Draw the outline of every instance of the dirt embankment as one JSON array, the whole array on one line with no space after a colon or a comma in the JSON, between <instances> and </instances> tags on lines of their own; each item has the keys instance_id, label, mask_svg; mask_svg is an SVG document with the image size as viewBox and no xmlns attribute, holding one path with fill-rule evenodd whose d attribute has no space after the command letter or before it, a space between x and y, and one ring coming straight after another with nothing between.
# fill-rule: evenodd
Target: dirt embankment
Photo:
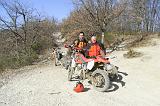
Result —
<instances>
[{"instance_id":1,"label":"dirt embankment","mask_svg":"<svg viewBox=\"0 0 160 106\"><path fill-rule=\"evenodd\" d=\"M51 61L46 65L41 65L31 66L27 67L22 70L26 71L15 75L9 80L7 84L6 84L0 88L0 106L90 106L148 106L160 106L160 100L159 102L160 94L160 53L160 39L153 39L154 43L155 41L157 45L146 47L134 49L144 54L140 57L131 59L127 59L122 56L128 51L122 51L114 52L112 55L118 56L111 62L119 67L119 77L116 81L112 82L111 87L108 92L99 92L95 91L92 87L87 81L87 80L83 82L86 89L86 91L82 93L74 93L73 88L77 82L67 82L67 71L61 67L55 67Z\"/></svg>"}]
</instances>

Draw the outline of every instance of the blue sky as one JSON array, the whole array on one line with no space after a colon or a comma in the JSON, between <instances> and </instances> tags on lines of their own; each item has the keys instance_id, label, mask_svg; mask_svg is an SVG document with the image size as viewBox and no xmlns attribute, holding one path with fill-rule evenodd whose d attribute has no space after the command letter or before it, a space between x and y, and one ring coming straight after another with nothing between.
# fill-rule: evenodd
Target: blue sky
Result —
<instances>
[{"instance_id":1,"label":"blue sky","mask_svg":"<svg viewBox=\"0 0 160 106\"><path fill-rule=\"evenodd\" d=\"M23 3L27 7L31 8L35 8L41 15L41 16L50 17L55 17L60 23L62 19L67 17L73 9L73 7L72 0L17 0ZM5 18L7 18L6 14L5 16L6 13L2 8L0 5L0 15L1 15ZM7 0L5 1L11 2L15 1L13 0Z\"/></svg>"},{"instance_id":2,"label":"blue sky","mask_svg":"<svg viewBox=\"0 0 160 106\"><path fill-rule=\"evenodd\" d=\"M71 10L73 10L72 0L27 0L27 3L29 5L34 8L35 8L41 13L43 14L41 15L49 16L53 16L59 20L60 20L68 16ZM25 1L26 3L26 0L24 0Z\"/></svg>"}]
</instances>

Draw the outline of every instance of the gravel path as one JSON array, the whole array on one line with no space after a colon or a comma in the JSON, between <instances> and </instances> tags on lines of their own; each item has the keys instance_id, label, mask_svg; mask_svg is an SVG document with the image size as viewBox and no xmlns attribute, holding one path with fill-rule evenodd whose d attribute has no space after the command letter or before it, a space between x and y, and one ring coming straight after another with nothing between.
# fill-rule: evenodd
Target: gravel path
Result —
<instances>
[{"instance_id":1,"label":"gravel path","mask_svg":"<svg viewBox=\"0 0 160 106\"><path fill-rule=\"evenodd\" d=\"M24 72L18 74L8 81L9 82L0 88L0 106L160 106L160 47L160 40L153 39L157 42L157 45L148 47L138 48L137 50L144 54L142 57L130 59L124 59L123 54L127 52L125 51L116 52L112 53L118 57L111 62L119 67L119 80L112 82L112 86L108 92L98 92L93 89L91 85L87 83L87 80L83 82L86 89L86 91L82 93L74 93L73 88L77 82L67 82L67 71L61 67L55 67L53 63L50 63L46 65L41 66L37 66L32 69L27 68L33 66L29 66L23 69Z\"/></svg>"}]
</instances>

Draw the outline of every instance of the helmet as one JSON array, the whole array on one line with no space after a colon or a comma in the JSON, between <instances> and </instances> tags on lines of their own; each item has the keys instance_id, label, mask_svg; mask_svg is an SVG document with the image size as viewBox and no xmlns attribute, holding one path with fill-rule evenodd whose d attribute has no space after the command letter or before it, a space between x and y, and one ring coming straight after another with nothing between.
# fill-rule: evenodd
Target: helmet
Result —
<instances>
[{"instance_id":1,"label":"helmet","mask_svg":"<svg viewBox=\"0 0 160 106\"><path fill-rule=\"evenodd\" d=\"M82 83L79 81L78 83L77 81L76 87L74 89L75 92L80 93L78 92L83 92L84 91L84 87Z\"/></svg>"}]
</instances>

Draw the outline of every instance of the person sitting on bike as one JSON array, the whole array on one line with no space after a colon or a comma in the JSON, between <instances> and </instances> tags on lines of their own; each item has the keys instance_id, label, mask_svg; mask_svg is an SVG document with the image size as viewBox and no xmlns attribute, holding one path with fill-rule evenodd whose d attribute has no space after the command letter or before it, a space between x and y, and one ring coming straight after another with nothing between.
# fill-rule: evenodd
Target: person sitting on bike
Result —
<instances>
[{"instance_id":1,"label":"person sitting on bike","mask_svg":"<svg viewBox=\"0 0 160 106\"><path fill-rule=\"evenodd\" d=\"M86 57L90 57L93 58L97 56L104 56L105 54L104 49L101 44L97 42L97 39L95 35L94 34L91 38L91 42L87 45L86 50L86 55L85 53Z\"/></svg>"},{"instance_id":2,"label":"person sitting on bike","mask_svg":"<svg viewBox=\"0 0 160 106\"><path fill-rule=\"evenodd\" d=\"M87 45L87 41L84 37L84 32L80 32L79 34L79 38L74 41L74 46L81 49L85 48Z\"/></svg>"}]
</instances>

